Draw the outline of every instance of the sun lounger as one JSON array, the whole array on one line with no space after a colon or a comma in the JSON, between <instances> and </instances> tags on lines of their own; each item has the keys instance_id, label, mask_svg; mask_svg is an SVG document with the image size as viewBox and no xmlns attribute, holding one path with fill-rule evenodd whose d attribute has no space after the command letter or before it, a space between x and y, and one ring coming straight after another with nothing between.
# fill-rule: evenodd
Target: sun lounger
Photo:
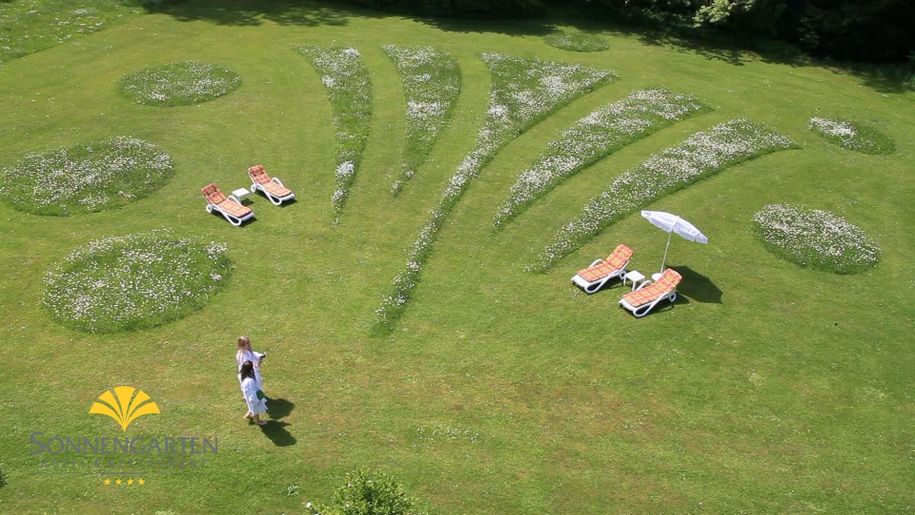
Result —
<instances>
[{"instance_id":1,"label":"sun lounger","mask_svg":"<svg viewBox=\"0 0 915 515\"><path fill-rule=\"evenodd\" d=\"M278 178L269 176L262 165L256 165L248 168L248 174L252 181L251 192L261 191L273 204L279 206L284 202L290 200L295 199L295 194L290 190L284 186L282 182Z\"/></svg>"},{"instance_id":2,"label":"sun lounger","mask_svg":"<svg viewBox=\"0 0 915 515\"><path fill-rule=\"evenodd\" d=\"M624 244L620 244L616 248L606 259L600 259L593 261L588 268L581 270L572 278L572 282L580 287L588 294L592 294L598 291L608 282L612 279L617 278L621 280L626 273L626 268L631 258L633 251Z\"/></svg>"},{"instance_id":3,"label":"sun lounger","mask_svg":"<svg viewBox=\"0 0 915 515\"><path fill-rule=\"evenodd\" d=\"M656 281L648 281L636 290L624 295L618 303L637 317L643 317L662 301L669 300L672 304L677 298L676 288L683 277L675 270L667 268Z\"/></svg>"},{"instance_id":4,"label":"sun lounger","mask_svg":"<svg viewBox=\"0 0 915 515\"><path fill-rule=\"evenodd\" d=\"M201 190L207 202L206 210L209 214L215 211L219 213L234 226L241 226L243 222L254 217L254 213L250 208L243 206L237 198L232 195L226 197L216 185L211 183Z\"/></svg>"}]
</instances>

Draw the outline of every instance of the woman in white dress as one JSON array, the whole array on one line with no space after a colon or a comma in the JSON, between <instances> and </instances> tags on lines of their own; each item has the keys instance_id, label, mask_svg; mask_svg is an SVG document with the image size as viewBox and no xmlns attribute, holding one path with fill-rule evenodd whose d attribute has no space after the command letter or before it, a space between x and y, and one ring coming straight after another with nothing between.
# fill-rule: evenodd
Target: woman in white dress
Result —
<instances>
[{"instance_id":1,"label":"woman in white dress","mask_svg":"<svg viewBox=\"0 0 915 515\"><path fill-rule=\"evenodd\" d=\"M247 408L244 417L250 419L260 427L268 423L260 419L260 415L264 414L267 410L266 403L258 397L257 393L259 389L255 377L253 361L245 361L241 367L239 375L240 385Z\"/></svg>"},{"instance_id":2,"label":"woman in white dress","mask_svg":"<svg viewBox=\"0 0 915 515\"><path fill-rule=\"evenodd\" d=\"M252 350L250 339L246 336L240 336L237 341L236 361L239 373L244 362L248 361L252 362L254 369L254 376L259 390L263 390L263 384L260 369L261 364L267 353L259 353Z\"/></svg>"}]
</instances>

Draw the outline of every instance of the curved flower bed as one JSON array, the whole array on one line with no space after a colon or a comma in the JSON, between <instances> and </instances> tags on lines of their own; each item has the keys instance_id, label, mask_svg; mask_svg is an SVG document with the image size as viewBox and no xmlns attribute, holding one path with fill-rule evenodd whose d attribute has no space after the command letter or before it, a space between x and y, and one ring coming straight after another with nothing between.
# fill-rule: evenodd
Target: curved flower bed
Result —
<instances>
[{"instance_id":1,"label":"curved flower bed","mask_svg":"<svg viewBox=\"0 0 915 515\"><path fill-rule=\"evenodd\" d=\"M563 225L549 245L542 251L532 271L544 271L591 239L606 227L624 216L693 182L742 161L768 153L793 147L793 141L763 126L743 119L736 119L718 125L708 130L695 133L678 145L654 155L634 169L629 170L616 177L607 189L589 201L575 220Z\"/></svg>"},{"instance_id":2,"label":"curved flower bed","mask_svg":"<svg viewBox=\"0 0 915 515\"><path fill-rule=\"evenodd\" d=\"M232 270L225 244L213 242L206 244L193 239L177 238L165 231L160 230L122 237L110 237L93 241L77 249L46 275L43 304L53 319L72 328L89 332L112 332L151 327L182 317L206 304L212 294L222 287Z\"/></svg>"},{"instance_id":3,"label":"curved flower bed","mask_svg":"<svg viewBox=\"0 0 915 515\"><path fill-rule=\"evenodd\" d=\"M406 115L407 125L402 168L399 176L392 185L392 193L396 195L424 162L441 132L447 125L451 117L461 86L461 76L456 60L446 52L432 47L410 48L385 45L384 50L393 62L400 75L407 102Z\"/></svg>"},{"instance_id":4,"label":"curved flower bed","mask_svg":"<svg viewBox=\"0 0 915 515\"><path fill-rule=\"evenodd\" d=\"M606 39L586 32L559 30L544 36L544 41L551 46L561 49L578 52L596 52L608 49L609 45Z\"/></svg>"},{"instance_id":5,"label":"curved flower bed","mask_svg":"<svg viewBox=\"0 0 915 515\"><path fill-rule=\"evenodd\" d=\"M0 197L22 211L45 215L67 215L83 212L92 212L124 205L161 187L173 173L173 165L170 156L151 143L135 138L121 136L102 142L26 155L16 166L0 170Z\"/></svg>"},{"instance_id":6,"label":"curved flower bed","mask_svg":"<svg viewBox=\"0 0 915 515\"><path fill-rule=\"evenodd\" d=\"M344 207L367 141L372 115L372 86L368 71L363 62L359 51L352 47L337 45L326 47L313 45L300 47L300 52L311 62L327 92L332 106L334 127L338 144L337 165L335 172L335 190L331 199L335 212L335 223L339 222L340 216Z\"/></svg>"},{"instance_id":7,"label":"curved flower bed","mask_svg":"<svg viewBox=\"0 0 915 515\"><path fill-rule=\"evenodd\" d=\"M555 187L568 177L582 170L611 153L662 128L707 109L704 105L692 97L658 89L635 90L624 99L610 104L591 113L563 132L561 136L549 144L547 149L533 166L521 173L494 217L494 224L499 228L522 212L529 205Z\"/></svg>"},{"instance_id":8,"label":"curved flower bed","mask_svg":"<svg viewBox=\"0 0 915 515\"><path fill-rule=\"evenodd\" d=\"M174 106L201 103L220 97L238 88L241 83L240 77L230 69L202 61L188 60L140 70L127 75L120 80L119 87L122 92L137 103L158 106Z\"/></svg>"},{"instance_id":9,"label":"curved flower bed","mask_svg":"<svg viewBox=\"0 0 915 515\"><path fill-rule=\"evenodd\" d=\"M846 149L867 154L888 154L894 151L895 147L891 139L887 136L873 128L857 122L835 118L812 117L808 123L808 127L828 141Z\"/></svg>"},{"instance_id":10,"label":"curved flower bed","mask_svg":"<svg viewBox=\"0 0 915 515\"><path fill-rule=\"evenodd\" d=\"M472 182L497 152L513 139L550 113L615 76L612 72L575 65L514 57L493 53L485 53L481 56L489 68L492 76L489 106L485 120L479 133L476 146L460 163L409 251L406 266L394 279L392 293L384 298L376 312L375 332L389 332L401 314L417 281L423 265L431 251L442 224Z\"/></svg>"},{"instance_id":11,"label":"curved flower bed","mask_svg":"<svg viewBox=\"0 0 915 515\"><path fill-rule=\"evenodd\" d=\"M772 252L798 265L843 274L860 272L876 265L879 259L880 249L861 229L836 214L822 210L808 210L803 207L783 204L768 204L755 214L753 220L756 234Z\"/></svg>"}]
</instances>

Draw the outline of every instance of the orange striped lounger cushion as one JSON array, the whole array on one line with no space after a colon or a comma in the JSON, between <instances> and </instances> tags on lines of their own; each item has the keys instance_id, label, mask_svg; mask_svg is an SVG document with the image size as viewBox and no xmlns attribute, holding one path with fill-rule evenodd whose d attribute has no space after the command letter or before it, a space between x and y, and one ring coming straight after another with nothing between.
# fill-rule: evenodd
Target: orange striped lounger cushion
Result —
<instances>
[{"instance_id":1,"label":"orange striped lounger cushion","mask_svg":"<svg viewBox=\"0 0 915 515\"><path fill-rule=\"evenodd\" d=\"M215 184L209 184L201 190L207 201L232 216L240 218L252 212L248 207L244 206L233 200L227 198Z\"/></svg>"},{"instance_id":2,"label":"orange striped lounger cushion","mask_svg":"<svg viewBox=\"0 0 915 515\"><path fill-rule=\"evenodd\" d=\"M635 308L651 303L660 297L674 290L683 277L675 270L667 268L657 281L645 287L626 294L622 297L628 304Z\"/></svg>"},{"instance_id":3,"label":"orange striped lounger cushion","mask_svg":"<svg viewBox=\"0 0 915 515\"><path fill-rule=\"evenodd\" d=\"M272 181L270 177L266 172L262 165L257 165L249 168L249 175L254 182L258 184L271 194L277 197L284 197L292 193L291 190Z\"/></svg>"},{"instance_id":4,"label":"orange striped lounger cushion","mask_svg":"<svg viewBox=\"0 0 915 515\"><path fill-rule=\"evenodd\" d=\"M627 245L619 244L611 255L607 257L604 261L594 266L579 271L578 275L590 282L598 281L606 277L612 273L624 267L631 257L633 252Z\"/></svg>"}]
</instances>

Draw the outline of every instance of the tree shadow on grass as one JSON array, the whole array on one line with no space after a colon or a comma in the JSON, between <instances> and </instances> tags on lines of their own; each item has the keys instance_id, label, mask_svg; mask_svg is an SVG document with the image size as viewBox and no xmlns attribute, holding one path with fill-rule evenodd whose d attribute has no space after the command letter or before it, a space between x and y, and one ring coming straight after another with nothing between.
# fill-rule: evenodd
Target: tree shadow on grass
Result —
<instances>
[{"instance_id":1,"label":"tree shadow on grass","mask_svg":"<svg viewBox=\"0 0 915 515\"><path fill-rule=\"evenodd\" d=\"M373 11L357 10L339 3L307 0L298 1L292 0L267 1L245 0L194 1L189 0L175 0L156 3L150 2L144 3L144 8L149 12L168 15L180 21L190 21L201 20L222 25L245 26L256 26L268 21L283 25L315 26L324 25L346 25L348 17L352 15L369 16Z\"/></svg>"},{"instance_id":2,"label":"tree shadow on grass","mask_svg":"<svg viewBox=\"0 0 915 515\"><path fill-rule=\"evenodd\" d=\"M706 276L698 272L687 266L678 266L670 266L682 276L682 280L678 286L677 290L681 298L686 297L696 302L722 304L723 291Z\"/></svg>"},{"instance_id":3,"label":"tree shadow on grass","mask_svg":"<svg viewBox=\"0 0 915 515\"><path fill-rule=\"evenodd\" d=\"M291 424L286 422L275 420L270 420L264 425L259 427L264 435L273 442L275 446L280 447L291 446L297 444L297 439L285 428Z\"/></svg>"}]
</instances>

